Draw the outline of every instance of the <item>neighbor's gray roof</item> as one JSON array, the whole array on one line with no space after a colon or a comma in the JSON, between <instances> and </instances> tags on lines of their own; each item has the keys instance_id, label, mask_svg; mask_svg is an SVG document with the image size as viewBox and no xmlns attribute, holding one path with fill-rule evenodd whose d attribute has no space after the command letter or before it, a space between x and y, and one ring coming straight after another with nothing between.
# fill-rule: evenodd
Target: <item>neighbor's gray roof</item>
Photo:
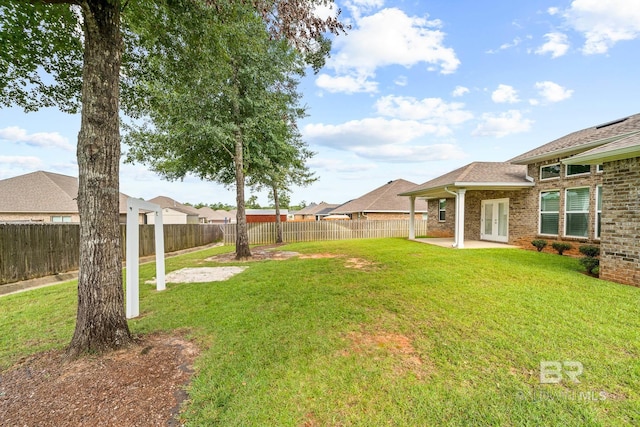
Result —
<instances>
[{"instance_id":1,"label":"neighbor's gray roof","mask_svg":"<svg viewBox=\"0 0 640 427\"><path fill-rule=\"evenodd\" d=\"M201 216L199 211L191 206L185 205L178 202L168 197L164 196L159 196L147 201L158 205L162 208L169 208L179 212L184 213L188 215L195 215L199 217Z\"/></svg>"},{"instance_id":2,"label":"neighbor's gray roof","mask_svg":"<svg viewBox=\"0 0 640 427\"><path fill-rule=\"evenodd\" d=\"M349 201L333 210L331 214L345 214L361 212L409 212L410 206L408 199L400 196L398 194L408 191L416 186L416 184L403 179L396 179L356 199ZM422 200L417 200L415 206L415 212L427 212L427 203Z\"/></svg>"},{"instance_id":3,"label":"neighbor's gray roof","mask_svg":"<svg viewBox=\"0 0 640 427\"><path fill-rule=\"evenodd\" d=\"M222 210L214 210L207 206L202 207L197 209L201 217L205 217L209 220L219 221L223 221L229 218L235 217L235 213L230 212Z\"/></svg>"},{"instance_id":4,"label":"neighbor's gray roof","mask_svg":"<svg viewBox=\"0 0 640 427\"><path fill-rule=\"evenodd\" d=\"M294 213L297 215L327 215L333 210L341 205L338 204L333 204L322 202L318 204L313 203L298 211Z\"/></svg>"},{"instance_id":5,"label":"neighbor's gray roof","mask_svg":"<svg viewBox=\"0 0 640 427\"><path fill-rule=\"evenodd\" d=\"M401 194L404 196L430 196L443 195L450 198L452 196L444 191L444 187L462 187L478 189L494 189L517 188L532 186L533 184L531 180L527 178L527 167L524 165L518 165L505 162L474 162L417 186Z\"/></svg>"},{"instance_id":6,"label":"neighbor's gray roof","mask_svg":"<svg viewBox=\"0 0 640 427\"><path fill-rule=\"evenodd\" d=\"M565 157L600 146L619 139L634 133L640 132L640 114L636 114L631 116L615 120L574 132L527 152L509 160L511 163L522 164L528 164L556 157Z\"/></svg>"},{"instance_id":7,"label":"neighbor's gray roof","mask_svg":"<svg viewBox=\"0 0 640 427\"><path fill-rule=\"evenodd\" d=\"M76 200L78 192L78 178L44 171L37 171L23 175L6 179L0 181L0 212L31 213L79 213ZM119 213L127 213L126 205L127 195L120 193L119 204Z\"/></svg>"},{"instance_id":8,"label":"neighbor's gray roof","mask_svg":"<svg viewBox=\"0 0 640 427\"><path fill-rule=\"evenodd\" d=\"M636 157L640 157L640 132L632 135L604 145L597 147L564 160L563 163L570 164L599 164L604 162L624 159Z\"/></svg>"}]
</instances>

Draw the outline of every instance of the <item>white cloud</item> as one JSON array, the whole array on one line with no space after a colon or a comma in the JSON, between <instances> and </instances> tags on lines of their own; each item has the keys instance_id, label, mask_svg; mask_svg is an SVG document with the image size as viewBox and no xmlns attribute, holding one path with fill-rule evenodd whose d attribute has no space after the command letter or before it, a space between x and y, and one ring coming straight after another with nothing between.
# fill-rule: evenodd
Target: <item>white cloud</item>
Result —
<instances>
[{"instance_id":1,"label":"white cloud","mask_svg":"<svg viewBox=\"0 0 640 427\"><path fill-rule=\"evenodd\" d=\"M421 63L425 63L436 68L443 74L449 74L455 72L460 63L453 49L443 46L445 34L440 29L441 21L406 15L403 11L396 8L387 8L368 16L358 18L348 36L335 39L332 57L327 60L327 67L335 71L336 77L327 76L317 80L317 84L324 84L326 88L330 87L337 91L344 87L350 94L357 91L371 92L374 86L372 81L378 68L393 65L400 65L408 68ZM365 2L376 6L378 2Z\"/></svg>"},{"instance_id":2,"label":"white cloud","mask_svg":"<svg viewBox=\"0 0 640 427\"><path fill-rule=\"evenodd\" d=\"M399 76L394 80L394 84L395 84L402 87L407 86L408 82L408 78L406 76L402 75L400 76Z\"/></svg>"},{"instance_id":3,"label":"white cloud","mask_svg":"<svg viewBox=\"0 0 640 427\"><path fill-rule=\"evenodd\" d=\"M368 159L393 163L397 162L406 163L415 162L438 161L461 159L467 157L465 153L458 146L451 144L414 145L401 145L390 144L375 147L363 146L355 146L350 150L362 157Z\"/></svg>"},{"instance_id":4,"label":"white cloud","mask_svg":"<svg viewBox=\"0 0 640 427\"><path fill-rule=\"evenodd\" d=\"M498 138L517 133L528 132L531 128L533 121L529 119L525 119L520 111L515 110L511 110L507 112L496 114L489 113L483 114L482 121L471 134L474 136L483 136L498 137Z\"/></svg>"},{"instance_id":5,"label":"white cloud","mask_svg":"<svg viewBox=\"0 0 640 427\"><path fill-rule=\"evenodd\" d=\"M31 156L0 156L0 165L6 165L8 167L24 169L30 171L42 169L43 163L39 158ZM4 170L5 166L3 166Z\"/></svg>"},{"instance_id":6,"label":"white cloud","mask_svg":"<svg viewBox=\"0 0 640 427\"><path fill-rule=\"evenodd\" d=\"M346 150L353 146L378 146L396 143L405 143L428 134L438 134L442 131L442 127L413 120L405 120L378 118L368 118L360 120L352 120L339 125L319 124L308 124L303 129L304 138L310 143Z\"/></svg>"},{"instance_id":7,"label":"white cloud","mask_svg":"<svg viewBox=\"0 0 640 427\"><path fill-rule=\"evenodd\" d=\"M375 107L378 113L385 116L409 120L415 120L432 123L440 128L439 135L449 135L451 132L447 125L454 125L462 123L473 118L473 114L463 109L464 103L447 103L439 98L425 98L421 100L411 97L406 97L389 95L381 98L375 103Z\"/></svg>"},{"instance_id":8,"label":"white cloud","mask_svg":"<svg viewBox=\"0 0 640 427\"><path fill-rule=\"evenodd\" d=\"M463 86L456 86L456 87L452 93L452 96L455 97L460 97L467 93L471 92L470 91L469 89Z\"/></svg>"},{"instance_id":9,"label":"white cloud","mask_svg":"<svg viewBox=\"0 0 640 427\"><path fill-rule=\"evenodd\" d=\"M372 170L378 167L373 163L360 164L360 163L349 162L339 159L331 159L325 158L323 159L314 157L307 162L308 166L314 169L324 170L329 172L348 173L354 173Z\"/></svg>"},{"instance_id":10,"label":"white cloud","mask_svg":"<svg viewBox=\"0 0 640 427\"><path fill-rule=\"evenodd\" d=\"M496 90L492 94L492 100L497 103L512 103L510 104L516 103L520 101L517 95L517 91L513 87L509 85L500 84Z\"/></svg>"},{"instance_id":11,"label":"white cloud","mask_svg":"<svg viewBox=\"0 0 640 427\"><path fill-rule=\"evenodd\" d=\"M560 11L558 7L549 7L547 10L548 14L553 16L554 15L558 14Z\"/></svg>"},{"instance_id":12,"label":"white cloud","mask_svg":"<svg viewBox=\"0 0 640 427\"><path fill-rule=\"evenodd\" d=\"M552 58L556 58L564 55L568 51L569 47L568 39L566 34L555 32L543 35L548 40L534 52L537 54L542 55L550 53Z\"/></svg>"},{"instance_id":13,"label":"white cloud","mask_svg":"<svg viewBox=\"0 0 640 427\"><path fill-rule=\"evenodd\" d=\"M378 83L373 81L368 80L368 77L364 75L352 75L338 76L334 77L324 73L319 75L316 81L316 86L333 93L338 92L350 94L361 92L365 92L369 93L373 92L377 92L378 87Z\"/></svg>"},{"instance_id":14,"label":"white cloud","mask_svg":"<svg viewBox=\"0 0 640 427\"><path fill-rule=\"evenodd\" d=\"M574 0L569 9L565 11L564 17L569 25L575 30L583 34L586 40L582 50L584 54L601 54L605 52L619 41L632 40L640 37L640 0Z\"/></svg>"},{"instance_id":15,"label":"white cloud","mask_svg":"<svg viewBox=\"0 0 640 427\"><path fill-rule=\"evenodd\" d=\"M0 129L0 140L5 140L11 142L24 143L31 146L43 148L59 148L68 151L72 151L76 148L67 141L69 140L56 132L51 132L47 133L43 132L38 133L28 134L26 130L15 126Z\"/></svg>"},{"instance_id":16,"label":"white cloud","mask_svg":"<svg viewBox=\"0 0 640 427\"><path fill-rule=\"evenodd\" d=\"M511 42L502 44L498 49L491 49L486 52L486 53L493 54L497 53L500 51L509 49L517 46L522 43L522 39L518 37L517 37Z\"/></svg>"},{"instance_id":17,"label":"white cloud","mask_svg":"<svg viewBox=\"0 0 640 427\"><path fill-rule=\"evenodd\" d=\"M549 81L544 81L542 82L537 82L535 85L536 89L538 89L538 93L544 98L544 100L550 103L559 102L567 99L571 97L574 91L565 88L561 86L556 83Z\"/></svg>"}]
</instances>

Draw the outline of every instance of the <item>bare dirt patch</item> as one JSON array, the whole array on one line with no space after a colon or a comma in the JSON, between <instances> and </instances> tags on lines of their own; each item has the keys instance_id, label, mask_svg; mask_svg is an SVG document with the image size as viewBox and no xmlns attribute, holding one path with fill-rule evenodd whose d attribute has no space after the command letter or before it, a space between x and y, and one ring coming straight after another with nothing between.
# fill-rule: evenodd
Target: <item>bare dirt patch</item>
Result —
<instances>
[{"instance_id":1,"label":"bare dirt patch","mask_svg":"<svg viewBox=\"0 0 640 427\"><path fill-rule=\"evenodd\" d=\"M286 260L300 255L299 253L291 251L282 251L271 249L274 247L268 246L269 247L251 248L252 257L241 261L242 262L260 261L269 260ZM222 254L207 258L206 261L223 262L239 262L235 258L235 252Z\"/></svg>"},{"instance_id":2,"label":"bare dirt patch","mask_svg":"<svg viewBox=\"0 0 640 427\"><path fill-rule=\"evenodd\" d=\"M165 281L168 283L206 283L216 281L224 281L242 272L248 267L232 266L226 267L207 267L185 268L171 272L165 275ZM145 281L148 284L156 284L156 279Z\"/></svg>"},{"instance_id":3,"label":"bare dirt patch","mask_svg":"<svg viewBox=\"0 0 640 427\"><path fill-rule=\"evenodd\" d=\"M350 342L350 347L343 351L342 355L347 356L353 353L366 357L391 357L393 361L393 374L398 376L412 373L417 379L424 380L433 370L433 366L422 358L413 346L411 339L404 335L380 331L375 333L369 333L364 331L347 333L347 337Z\"/></svg>"},{"instance_id":4,"label":"bare dirt patch","mask_svg":"<svg viewBox=\"0 0 640 427\"><path fill-rule=\"evenodd\" d=\"M87 356L74 361L66 361L62 351L49 351L26 358L0 374L0 419L3 426L180 426L179 413L180 405L187 397L184 387L192 375L192 363L200 351L193 343L180 336L155 334L144 337L131 347L99 356Z\"/></svg>"}]
</instances>

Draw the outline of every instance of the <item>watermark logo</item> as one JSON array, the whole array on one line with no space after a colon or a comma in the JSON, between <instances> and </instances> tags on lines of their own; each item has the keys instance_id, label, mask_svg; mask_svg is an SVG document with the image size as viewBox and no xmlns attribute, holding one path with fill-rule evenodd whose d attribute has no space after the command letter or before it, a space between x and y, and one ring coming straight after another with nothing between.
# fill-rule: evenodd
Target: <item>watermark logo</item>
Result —
<instances>
[{"instance_id":1,"label":"watermark logo","mask_svg":"<svg viewBox=\"0 0 640 427\"><path fill-rule=\"evenodd\" d=\"M582 363L577 361L540 361L540 384L557 384L565 380L575 383L580 383L579 376L583 373L584 369Z\"/></svg>"}]
</instances>

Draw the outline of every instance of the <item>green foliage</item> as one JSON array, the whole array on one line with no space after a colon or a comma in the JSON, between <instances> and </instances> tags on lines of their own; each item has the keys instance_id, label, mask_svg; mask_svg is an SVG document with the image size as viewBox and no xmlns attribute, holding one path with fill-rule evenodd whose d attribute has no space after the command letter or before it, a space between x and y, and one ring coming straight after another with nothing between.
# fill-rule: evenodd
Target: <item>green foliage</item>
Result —
<instances>
[{"instance_id":1,"label":"green foliage","mask_svg":"<svg viewBox=\"0 0 640 427\"><path fill-rule=\"evenodd\" d=\"M600 250L599 246L591 245L581 245L579 248L579 252L586 256L587 257L598 257L600 254Z\"/></svg>"},{"instance_id":2,"label":"green foliage","mask_svg":"<svg viewBox=\"0 0 640 427\"><path fill-rule=\"evenodd\" d=\"M0 106L8 107L15 105L21 107L26 111L33 111L46 107L56 107L65 112L75 113L79 110L83 51L78 8L73 9L67 4L46 4L39 2L0 0L0 69Z\"/></svg>"},{"instance_id":3,"label":"green foliage","mask_svg":"<svg viewBox=\"0 0 640 427\"><path fill-rule=\"evenodd\" d=\"M536 239L531 242L534 247L536 247L537 251L540 252L548 245L547 241L543 239Z\"/></svg>"},{"instance_id":4,"label":"green foliage","mask_svg":"<svg viewBox=\"0 0 640 427\"><path fill-rule=\"evenodd\" d=\"M129 321L134 334L187 329L200 348L181 421L186 425L351 425L355 426L402 425L549 425L576 426L635 425L640 397L638 362L640 343L638 339L640 294L639 289L583 276L575 259L508 249L456 251L397 238L291 244L280 249L305 254L331 254L334 258L293 258L288 260L243 263L247 270L225 282L168 284L166 291L157 292L154 285L144 284L155 275L154 263L140 266L141 317ZM62 348L73 330L76 296L72 282L0 298L0 332L0 356L0 363L5 369L25 356L48 348ZM539 384L540 361L579 361L585 368L578 385L565 379L559 384ZM167 259L167 271L196 266L212 267L221 265L207 258L233 249L220 247ZM371 263L363 269L351 268L348 258L357 258ZM595 400L579 398L595 393Z\"/></svg>"},{"instance_id":5,"label":"green foliage","mask_svg":"<svg viewBox=\"0 0 640 427\"><path fill-rule=\"evenodd\" d=\"M573 248L573 247L570 243L562 242L553 242L551 246L557 251L559 255L563 255L564 252Z\"/></svg>"},{"instance_id":6,"label":"green foliage","mask_svg":"<svg viewBox=\"0 0 640 427\"><path fill-rule=\"evenodd\" d=\"M600 261L598 258L590 256L586 256L584 257L583 257L579 260L580 264L584 267L587 273L593 275L597 275L594 270L597 268L599 274L599 269Z\"/></svg>"}]
</instances>

